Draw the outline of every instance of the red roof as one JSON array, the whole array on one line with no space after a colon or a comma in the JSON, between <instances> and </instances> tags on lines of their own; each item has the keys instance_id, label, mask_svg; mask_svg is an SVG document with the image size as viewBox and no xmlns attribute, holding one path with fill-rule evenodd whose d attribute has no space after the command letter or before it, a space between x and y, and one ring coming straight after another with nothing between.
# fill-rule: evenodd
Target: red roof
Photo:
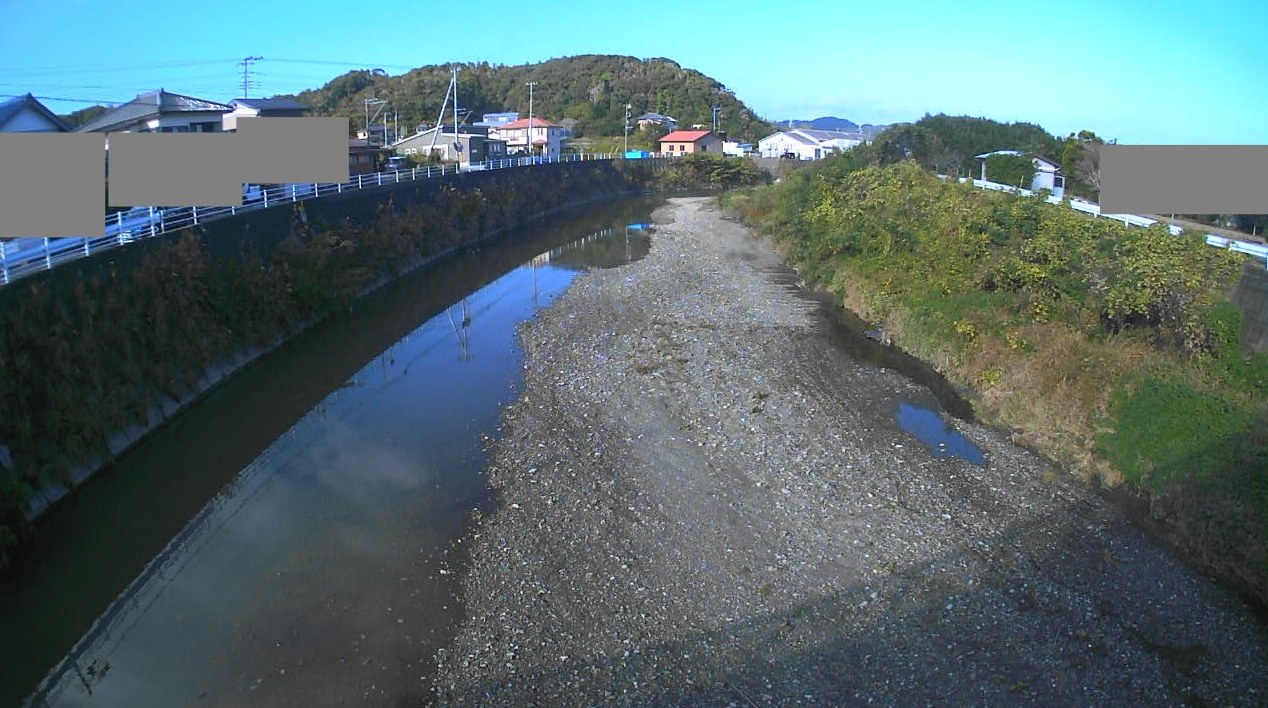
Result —
<instances>
[{"instance_id":1,"label":"red roof","mask_svg":"<svg viewBox=\"0 0 1268 708\"><path fill-rule=\"evenodd\" d=\"M560 127L556 124L536 117L529 119L525 118L501 125L493 126L495 130L511 130L528 128L530 119L532 122L532 127L536 128L543 127Z\"/></svg>"},{"instance_id":2,"label":"red roof","mask_svg":"<svg viewBox=\"0 0 1268 708\"><path fill-rule=\"evenodd\" d=\"M708 130L678 130L670 133L661 138L659 142L695 142L712 133Z\"/></svg>"}]
</instances>

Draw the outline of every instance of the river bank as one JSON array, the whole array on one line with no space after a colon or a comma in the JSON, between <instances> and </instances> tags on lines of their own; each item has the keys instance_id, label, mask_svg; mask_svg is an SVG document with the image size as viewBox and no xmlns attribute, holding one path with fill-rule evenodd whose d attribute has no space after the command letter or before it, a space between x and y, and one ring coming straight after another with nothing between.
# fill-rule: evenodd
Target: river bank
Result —
<instances>
[{"instance_id":1,"label":"river bank","mask_svg":"<svg viewBox=\"0 0 1268 708\"><path fill-rule=\"evenodd\" d=\"M523 393L504 413L504 434L493 447L488 476L500 506L477 525L462 594L466 615L453 646L438 654L437 698L440 705L638 705L1047 704L1258 704L1268 695L1268 637L1243 603L1148 539L1099 496L994 430L950 418L944 421L984 453L982 464L938 454L904 432L896 417L903 405L930 401L929 392L897 373L852 361L831 343L818 305L781 285L771 272L783 264L770 247L699 199L680 199L656 213L657 226L648 258L616 270L588 273L520 333L526 354Z\"/></svg>"}]
</instances>

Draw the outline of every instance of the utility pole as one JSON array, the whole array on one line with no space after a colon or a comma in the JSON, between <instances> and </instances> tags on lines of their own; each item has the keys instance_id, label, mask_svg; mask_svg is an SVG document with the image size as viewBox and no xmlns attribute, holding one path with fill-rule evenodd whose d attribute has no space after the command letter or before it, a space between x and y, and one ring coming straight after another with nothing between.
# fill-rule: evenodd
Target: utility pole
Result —
<instances>
[{"instance_id":1,"label":"utility pole","mask_svg":"<svg viewBox=\"0 0 1268 708\"><path fill-rule=\"evenodd\" d=\"M537 82L530 81L526 83L529 89L529 96L530 100L528 126L526 136L526 148L530 155L532 154L532 139L533 117L533 90Z\"/></svg>"},{"instance_id":2,"label":"utility pole","mask_svg":"<svg viewBox=\"0 0 1268 708\"><path fill-rule=\"evenodd\" d=\"M388 101L383 99L378 99L374 97L368 97L363 100L365 110L367 145L371 138L371 117L368 108L372 105L378 106L374 115L376 119ZM386 145L386 125L384 131L384 142Z\"/></svg>"},{"instance_id":3,"label":"utility pole","mask_svg":"<svg viewBox=\"0 0 1268 708\"><path fill-rule=\"evenodd\" d=\"M718 117L721 110L721 106L713 106L711 110L712 116L712 130L716 133L718 129Z\"/></svg>"},{"instance_id":4,"label":"utility pole","mask_svg":"<svg viewBox=\"0 0 1268 708\"><path fill-rule=\"evenodd\" d=\"M632 105L627 103L626 108L624 124L624 149L628 154L628 137L630 126L631 111Z\"/></svg>"},{"instance_id":5,"label":"utility pole","mask_svg":"<svg viewBox=\"0 0 1268 708\"><path fill-rule=\"evenodd\" d=\"M243 94L243 98L248 98L250 85L249 74L250 65L254 62L262 60L264 57L256 56L247 56L238 64L242 66L243 74L242 82Z\"/></svg>"}]
</instances>

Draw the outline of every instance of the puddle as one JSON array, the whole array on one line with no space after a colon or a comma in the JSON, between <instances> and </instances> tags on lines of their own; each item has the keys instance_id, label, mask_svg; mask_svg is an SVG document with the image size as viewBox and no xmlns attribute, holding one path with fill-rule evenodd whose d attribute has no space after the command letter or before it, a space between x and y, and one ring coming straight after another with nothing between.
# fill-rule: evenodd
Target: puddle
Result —
<instances>
[{"instance_id":1,"label":"puddle","mask_svg":"<svg viewBox=\"0 0 1268 708\"><path fill-rule=\"evenodd\" d=\"M937 459L958 457L976 465L982 465L985 460L984 452L948 425L937 411L910 403L900 402L894 417L900 427L923 443Z\"/></svg>"}]
</instances>

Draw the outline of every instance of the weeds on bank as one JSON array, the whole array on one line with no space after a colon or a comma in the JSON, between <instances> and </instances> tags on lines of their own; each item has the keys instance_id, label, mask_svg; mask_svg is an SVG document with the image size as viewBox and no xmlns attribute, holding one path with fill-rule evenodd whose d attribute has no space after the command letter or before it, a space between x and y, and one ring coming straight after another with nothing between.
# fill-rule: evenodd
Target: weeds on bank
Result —
<instances>
[{"instance_id":1,"label":"weeds on bank","mask_svg":"<svg viewBox=\"0 0 1268 708\"><path fill-rule=\"evenodd\" d=\"M883 327L900 346L930 363L959 386L974 392L974 408L983 419L1018 430L1016 439L1047 454L1084 477L1112 484L1124 480L1152 497L1155 509L1202 555L1268 596L1268 355L1242 351L1242 312L1226 299L1240 268L1238 256L1206 246L1199 234L1172 235L1163 227L1135 229L1032 199L982 191L934 177L912 163L873 167L833 158L818 167L797 172L778 186L728 192L722 204L773 238L806 279L835 293L844 305Z\"/></svg>"}]
</instances>

